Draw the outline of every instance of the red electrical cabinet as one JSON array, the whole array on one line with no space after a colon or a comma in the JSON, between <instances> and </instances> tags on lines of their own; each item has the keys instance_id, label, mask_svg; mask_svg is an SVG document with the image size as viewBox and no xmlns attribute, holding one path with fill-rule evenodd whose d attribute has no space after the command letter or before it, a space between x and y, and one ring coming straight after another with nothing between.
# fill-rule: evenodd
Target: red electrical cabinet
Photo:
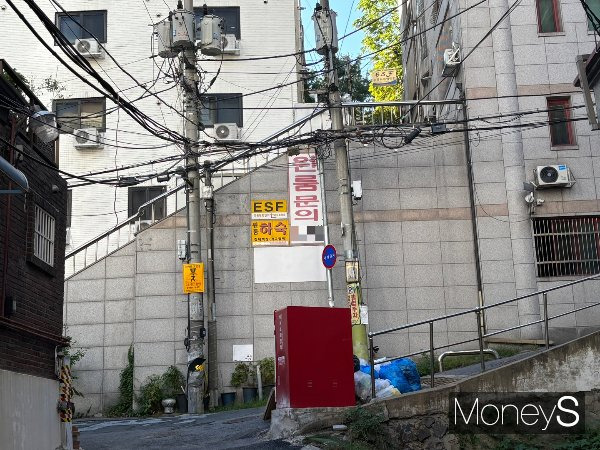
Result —
<instances>
[{"instance_id":1,"label":"red electrical cabinet","mask_svg":"<svg viewBox=\"0 0 600 450\"><path fill-rule=\"evenodd\" d=\"M276 356L276 408L338 407L355 405L353 369L353 359L350 308L309 307L290 306L274 312Z\"/></svg>"}]
</instances>

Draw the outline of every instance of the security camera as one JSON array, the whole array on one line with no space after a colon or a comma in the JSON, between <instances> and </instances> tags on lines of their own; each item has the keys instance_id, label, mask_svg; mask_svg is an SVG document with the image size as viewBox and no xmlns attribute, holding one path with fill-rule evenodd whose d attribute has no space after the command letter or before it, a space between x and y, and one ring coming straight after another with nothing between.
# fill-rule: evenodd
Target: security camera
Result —
<instances>
[{"instance_id":1,"label":"security camera","mask_svg":"<svg viewBox=\"0 0 600 450\"><path fill-rule=\"evenodd\" d=\"M60 190L58 186L53 184L51 187L51 190L53 194L56 194L60 192Z\"/></svg>"}]
</instances>

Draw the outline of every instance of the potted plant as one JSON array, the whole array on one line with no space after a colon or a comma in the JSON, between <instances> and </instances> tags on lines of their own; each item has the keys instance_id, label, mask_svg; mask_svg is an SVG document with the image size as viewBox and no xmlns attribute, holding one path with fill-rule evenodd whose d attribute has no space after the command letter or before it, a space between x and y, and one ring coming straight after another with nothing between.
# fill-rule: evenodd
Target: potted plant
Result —
<instances>
[{"instance_id":1,"label":"potted plant","mask_svg":"<svg viewBox=\"0 0 600 450\"><path fill-rule=\"evenodd\" d=\"M249 362L238 362L235 367L231 377L231 385L237 388L242 387L244 403L249 403L255 400L257 396L256 378L255 371L255 366Z\"/></svg>"},{"instance_id":2,"label":"potted plant","mask_svg":"<svg viewBox=\"0 0 600 450\"><path fill-rule=\"evenodd\" d=\"M179 369L172 365L167 370L161 377L161 380L163 396L162 404L165 414L169 414L174 412L173 406L175 405L177 395L184 392L183 386L185 385L185 378Z\"/></svg>"},{"instance_id":3,"label":"potted plant","mask_svg":"<svg viewBox=\"0 0 600 450\"><path fill-rule=\"evenodd\" d=\"M275 382L275 363L273 357L268 357L263 359L259 363L259 365L263 387L263 396L268 398L272 389L274 388Z\"/></svg>"}]
</instances>

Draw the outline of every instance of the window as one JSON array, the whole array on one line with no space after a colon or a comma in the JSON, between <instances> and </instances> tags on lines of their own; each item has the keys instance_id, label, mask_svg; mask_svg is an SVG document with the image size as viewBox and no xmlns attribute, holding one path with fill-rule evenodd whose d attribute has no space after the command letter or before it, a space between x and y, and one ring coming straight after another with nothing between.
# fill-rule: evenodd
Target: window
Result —
<instances>
[{"instance_id":1,"label":"window","mask_svg":"<svg viewBox=\"0 0 600 450\"><path fill-rule=\"evenodd\" d=\"M437 24L437 22L439 14L441 0L434 0L433 3L432 7L431 20L431 24L433 25Z\"/></svg>"},{"instance_id":2,"label":"window","mask_svg":"<svg viewBox=\"0 0 600 450\"><path fill-rule=\"evenodd\" d=\"M68 40L72 43L77 39L82 39L95 38L102 43L106 43L107 15L107 11L94 11L68 12L71 17L62 13L58 13L56 17L56 25ZM87 30L86 32L83 28Z\"/></svg>"},{"instance_id":3,"label":"window","mask_svg":"<svg viewBox=\"0 0 600 450\"><path fill-rule=\"evenodd\" d=\"M50 266L54 266L54 250L55 228L55 219L44 210L37 205L35 205L35 224L33 240L34 240L34 256Z\"/></svg>"},{"instance_id":4,"label":"window","mask_svg":"<svg viewBox=\"0 0 600 450\"><path fill-rule=\"evenodd\" d=\"M201 98L201 115L200 119L205 127L213 127L215 123L236 123L239 127L243 127L243 117L242 94L238 93L231 93L229 94L215 94L203 95Z\"/></svg>"},{"instance_id":5,"label":"window","mask_svg":"<svg viewBox=\"0 0 600 450\"><path fill-rule=\"evenodd\" d=\"M589 8L594 15L600 20L600 0L586 0L586 3ZM590 31L594 31L594 27L593 23L590 19L589 16L587 20L588 24L588 30Z\"/></svg>"},{"instance_id":6,"label":"window","mask_svg":"<svg viewBox=\"0 0 600 450\"><path fill-rule=\"evenodd\" d=\"M550 128L551 142L552 146L571 146L575 145L575 140L573 130L573 125L570 121L571 117L570 102L569 97L556 97L547 99L549 121L550 123Z\"/></svg>"},{"instance_id":7,"label":"window","mask_svg":"<svg viewBox=\"0 0 600 450\"><path fill-rule=\"evenodd\" d=\"M562 28L559 13L558 0L536 0L538 17L538 31L542 33L562 32Z\"/></svg>"},{"instance_id":8,"label":"window","mask_svg":"<svg viewBox=\"0 0 600 450\"><path fill-rule=\"evenodd\" d=\"M533 226L536 255L537 277L549 277L596 274L600 272L600 216L578 216L573 217L533 218Z\"/></svg>"},{"instance_id":9,"label":"window","mask_svg":"<svg viewBox=\"0 0 600 450\"><path fill-rule=\"evenodd\" d=\"M209 7L208 10L209 14L223 18L224 34L235 34L237 39L241 39L240 26L240 7ZM203 8L194 8L195 13L196 23L199 24L201 19L204 15L203 12Z\"/></svg>"},{"instance_id":10,"label":"window","mask_svg":"<svg viewBox=\"0 0 600 450\"><path fill-rule=\"evenodd\" d=\"M130 187L128 191L128 208L130 217L137 213L140 207L145 203L157 197L166 191L166 186L145 186L143 187ZM153 207L150 205L144 208L141 212L141 220L157 220L165 218L165 212L166 206L164 200L155 202Z\"/></svg>"},{"instance_id":11,"label":"window","mask_svg":"<svg viewBox=\"0 0 600 450\"><path fill-rule=\"evenodd\" d=\"M63 132L72 133L75 129L88 128L94 128L105 131L105 122L106 98L88 98L86 99L76 99L58 100L54 102L54 112L56 113L58 124Z\"/></svg>"}]
</instances>

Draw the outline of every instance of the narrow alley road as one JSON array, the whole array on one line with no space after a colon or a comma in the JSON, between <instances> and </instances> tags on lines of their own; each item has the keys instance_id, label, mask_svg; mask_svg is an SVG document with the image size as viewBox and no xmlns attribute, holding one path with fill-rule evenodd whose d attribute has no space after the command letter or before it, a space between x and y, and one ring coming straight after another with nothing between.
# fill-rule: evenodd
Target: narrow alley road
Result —
<instances>
[{"instance_id":1,"label":"narrow alley road","mask_svg":"<svg viewBox=\"0 0 600 450\"><path fill-rule=\"evenodd\" d=\"M143 449L147 450L172 448L173 449L286 449L301 448L280 440L269 441L264 438L270 423L262 420L263 408L255 408L200 415L181 415L168 417L120 419L83 419L75 422L81 433L81 447L86 450L114 450Z\"/></svg>"}]
</instances>

